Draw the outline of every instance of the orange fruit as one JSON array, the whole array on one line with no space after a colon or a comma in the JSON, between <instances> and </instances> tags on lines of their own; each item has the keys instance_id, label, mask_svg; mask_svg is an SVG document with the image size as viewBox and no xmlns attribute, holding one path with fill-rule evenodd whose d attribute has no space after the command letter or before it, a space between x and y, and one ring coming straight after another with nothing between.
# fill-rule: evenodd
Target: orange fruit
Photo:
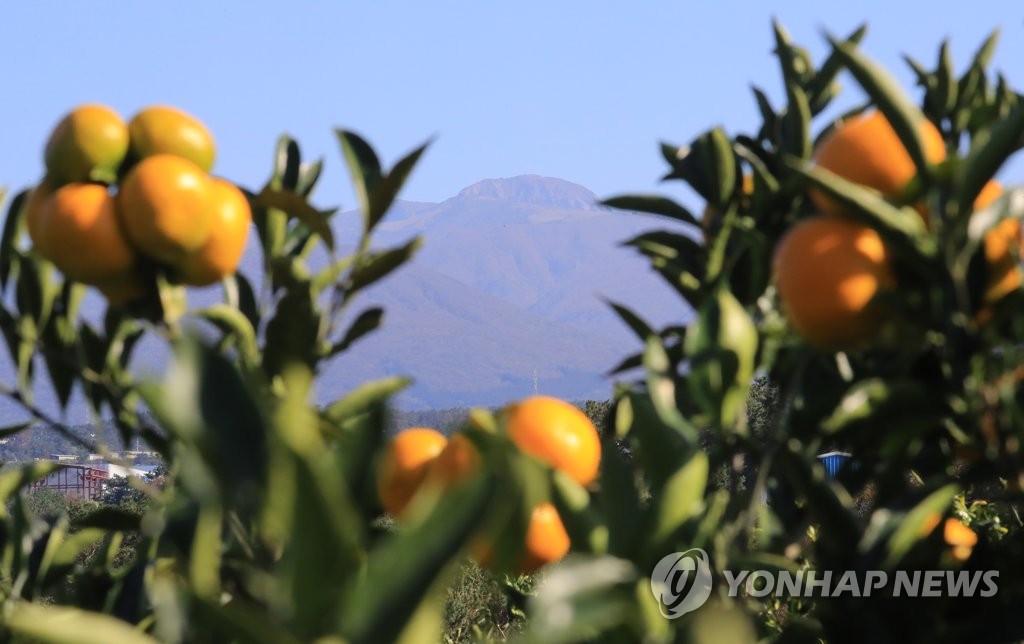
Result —
<instances>
[{"instance_id":1,"label":"orange fruit","mask_svg":"<svg viewBox=\"0 0 1024 644\"><path fill-rule=\"evenodd\" d=\"M118 170L128 151L128 129L121 117L113 110L103 105L87 104L76 108L62 119L54 129L45 147L44 158L47 173L56 187L67 183L93 180L114 181Z\"/></svg>"},{"instance_id":2,"label":"orange fruit","mask_svg":"<svg viewBox=\"0 0 1024 644\"><path fill-rule=\"evenodd\" d=\"M954 518L947 518L944 524L943 533L944 541L951 547L952 553L954 558L960 561L964 561L969 558L974 547L978 541L978 536L974 531L959 520Z\"/></svg>"},{"instance_id":3,"label":"orange fruit","mask_svg":"<svg viewBox=\"0 0 1024 644\"><path fill-rule=\"evenodd\" d=\"M892 201L903 197L909 183L916 175L916 166L892 126L881 112L874 110L853 117L840 124L819 143L814 156L816 164L849 181L873 189ZM930 121L922 120L919 133L923 143L925 158L933 165L946 159L946 148L940 133ZM843 214L845 209L826 194L812 188L808 194L821 213L833 215Z\"/></svg>"},{"instance_id":4,"label":"orange fruit","mask_svg":"<svg viewBox=\"0 0 1024 644\"><path fill-rule=\"evenodd\" d=\"M460 483L471 475L480 465L481 460L480 455L472 441L461 433L455 433L449 439L444 448L431 465L430 472L432 478L447 487Z\"/></svg>"},{"instance_id":5,"label":"orange fruit","mask_svg":"<svg viewBox=\"0 0 1024 644\"><path fill-rule=\"evenodd\" d=\"M245 248L252 220L249 204L244 194L230 182L220 179L213 179L211 208L212 228L206 243L197 251L187 255L177 266L179 276L186 285L203 286L218 282L225 277L235 273Z\"/></svg>"},{"instance_id":6,"label":"orange fruit","mask_svg":"<svg viewBox=\"0 0 1024 644\"><path fill-rule=\"evenodd\" d=\"M839 217L826 216L806 219L793 226L778 244L774 256L773 267L782 308L793 327L809 344L825 350L856 348L871 339L879 328L880 318L872 300L878 293L894 286L895 281L888 263L888 254L881 238L873 229Z\"/></svg>"},{"instance_id":7,"label":"orange fruit","mask_svg":"<svg viewBox=\"0 0 1024 644\"><path fill-rule=\"evenodd\" d=\"M59 188L48 199L42 209L41 220L37 225L42 227L43 246L49 258L69 279L89 284L97 284L131 272L135 266L137 255L121 229L116 211L115 200L110 194L107 187L99 184L73 183Z\"/></svg>"},{"instance_id":8,"label":"orange fruit","mask_svg":"<svg viewBox=\"0 0 1024 644\"><path fill-rule=\"evenodd\" d=\"M588 485L597 478L602 447L595 427L584 413L572 405L557 399L544 396L534 396L509 407L506 426L508 435L521 451L564 471L581 485Z\"/></svg>"},{"instance_id":9,"label":"orange fruit","mask_svg":"<svg viewBox=\"0 0 1024 644\"><path fill-rule=\"evenodd\" d=\"M188 159L208 173L212 168L215 158L215 146L212 135L205 125L192 116L176 108L159 105L145 108L132 118L128 125L131 152L135 159L141 159L160 154L171 154Z\"/></svg>"},{"instance_id":10,"label":"orange fruit","mask_svg":"<svg viewBox=\"0 0 1024 644\"><path fill-rule=\"evenodd\" d=\"M401 432L388 444L379 465L377 475L377 489L380 500L385 510L395 516L400 516L420 486L426 478L431 464L439 455L448 441L440 432L429 428L410 428Z\"/></svg>"},{"instance_id":11,"label":"orange fruit","mask_svg":"<svg viewBox=\"0 0 1024 644\"><path fill-rule=\"evenodd\" d=\"M524 545L524 551L522 560L520 564L520 570L524 572L533 572L541 567L560 560L568 553L571 543L568 535L555 507L550 503L543 503L536 507L532 513Z\"/></svg>"},{"instance_id":12,"label":"orange fruit","mask_svg":"<svg viewBox=\"0 0 1024 644\"><path fill-rule=\"evenodd\" d=\"M1020 286L1022 278L1018 258L1014 256L1014 247L1021 247L1021 230L1020 221L1016 219L1005 219L988 232L984 240L984 253L989 271L983 302L989 304L997 301ZM996 180L991 180L985 185L973 204L975 210L981 210L993 204L1003 193L1002 187Z\"/></svg>"},{"instance_id":13,"label":"orange fruit","mask_svg":"<svg viewBox=\"0 0 1024 644\"><path fill-rule=\"evenodd\" d=\"M129 173L122 183L118 199L120 212L126 232L133 243L150 258L169 264L177 264L189 254L199 250L208 241L213 225L214 217L212 181L200 167L187 159L167 154L160 154L143 159Z\"/></svg>"},{"instance_id":14,"label":"orange fruit","mask_svg":"<svg viewBox=\"0 0 1024 644\"><path fill-rule=\"evenodd\" d=\"M53 191L49 180L44 180L31 191L24 203L24 216L27 230L35 250L44 257L49 258L49 252L45 245L43 218L45 207Z\"/></svg>"},{"instance_id":15,"label":"orange fruit","mask_svg":"<svg viewBox=\"0 0 1024 644\"><path fill-rule=\"evenodd\" d=\"M557 562L567 554L571 545L570 539L555 507L550 503L541 503L532 512L524 539L522 553L514 571L521 574L529 574L546 565ZM493 564L494 560L493 544L487 537L478 536L469 544L470 557L481 566L490 568Z\"/></svg>"}]
</instances>

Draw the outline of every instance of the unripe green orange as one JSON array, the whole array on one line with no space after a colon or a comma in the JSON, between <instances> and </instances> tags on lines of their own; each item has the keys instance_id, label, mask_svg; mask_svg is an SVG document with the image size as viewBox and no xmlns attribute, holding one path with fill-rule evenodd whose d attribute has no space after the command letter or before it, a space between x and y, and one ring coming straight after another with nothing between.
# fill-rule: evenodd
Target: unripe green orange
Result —
<instances>
[{"instance_id":1,"label":"unripe green orange","mask_svg":"<svg viewBox=\"0 0 1024 644\"><path fill-rule=\"evenodd\" d=\"M67 183L100 180L111 183L115 180L118 170L128 151L128 129L121 117L113 110L103 105L87 104L76 108L62 119L54 129L45 147L44 159L48 175L53 185L58 187Z\"/></svg>"},{"instance_id":2,"label":"unripe green orange","mask_svg":"<svg viewBox=\"0 0 1024 644\"><path fill-rule=\"evenodd\" d=\"M190 115L174 107L158 105L145 108L132 118L128 125L130 136L130 148L134 159L141 159L160 154L171 154L190 160L206 172L210 172L214 164L216 151L213 136L202 122Z\"/></svg>"}]
</instances>

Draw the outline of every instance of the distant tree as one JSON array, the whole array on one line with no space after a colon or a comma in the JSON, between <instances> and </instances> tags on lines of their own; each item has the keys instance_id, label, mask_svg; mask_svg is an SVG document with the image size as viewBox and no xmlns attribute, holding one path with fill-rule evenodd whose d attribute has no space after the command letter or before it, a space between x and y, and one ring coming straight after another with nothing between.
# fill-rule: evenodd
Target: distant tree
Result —
<instances>
[{"instance_id":1,"label":"distant tree","mask_svg":"<svg viewBox=\"0 0 1024 644\"><path fill-rule=\"evenodd\" d=\"M33 515L49 520L67 513L69 504L65 496L57 490L46 487L40 487L26 494L25 499L26 506Z\"/></svg>"}]
</instances>

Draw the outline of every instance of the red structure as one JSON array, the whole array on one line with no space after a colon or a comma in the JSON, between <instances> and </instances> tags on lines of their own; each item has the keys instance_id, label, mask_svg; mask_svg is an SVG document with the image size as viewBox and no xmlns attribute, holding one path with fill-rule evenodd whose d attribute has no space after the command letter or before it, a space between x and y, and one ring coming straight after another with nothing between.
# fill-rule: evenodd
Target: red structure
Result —
<instances>
[{"instance_id":1,"label":"red structure","mask_svg":"<svg viewBox=\"0 0 1024 644\"><path fill-rule=\"evenodd\" d=\"M32 483L29 489L34 490L42 488L54 489L62 493L65 497L76 499L95 499L102 493L104 486L110 475L107 469L76 464L69 464L43 478Z\"/></svg>"}]
</instances>

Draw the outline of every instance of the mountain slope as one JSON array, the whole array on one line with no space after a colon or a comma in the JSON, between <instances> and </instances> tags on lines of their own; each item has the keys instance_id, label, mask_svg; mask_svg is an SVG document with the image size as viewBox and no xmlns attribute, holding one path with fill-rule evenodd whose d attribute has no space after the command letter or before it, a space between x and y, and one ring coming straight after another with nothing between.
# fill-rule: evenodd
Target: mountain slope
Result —
<instances>
[{"instance_id":1,"label":"mountain slope","mask_svg":"<svg viewBox=\"0 0 1024 644\"><path fill-rule=\"evenodd\" d=\"M529 313L520 308L415 263L390 276L386 282L360 298L359 306L382 305L386 312L384 327L359 343L330 367L321 385L321 397L331 397L367 379L399 374L415 376L415 386L398 400L401 407L408 409L500 404L532 392L535 373L540 391L569 398L608 397L609 390L601 374L607 372L628 349L628 345Z\"/></svg>"},{"instance_id":2,"label":"mountain slope","mask_svg":"<svg viewBox=\"0 0 1024 644\"><path fill-rule=\"evenodd\" d=\"M544 317L582 327L597 335L630 340L630 333L603 301L607 298L627 304L657 325L684 322L691 314L670 288L649 267L647 261L620 243L640 233L658 226L659 222L651 218L601 208L594 194L580 186L561 180L528 175L506 179L485 180L463 190L457 196L435 205L400 202L380 226L376 237L378 245L393 244L419 232L427 240L417 259L419 263ZM355 235L358 214L345 212L339 219L339 238Z\"/></svg>"}]
</instances>

